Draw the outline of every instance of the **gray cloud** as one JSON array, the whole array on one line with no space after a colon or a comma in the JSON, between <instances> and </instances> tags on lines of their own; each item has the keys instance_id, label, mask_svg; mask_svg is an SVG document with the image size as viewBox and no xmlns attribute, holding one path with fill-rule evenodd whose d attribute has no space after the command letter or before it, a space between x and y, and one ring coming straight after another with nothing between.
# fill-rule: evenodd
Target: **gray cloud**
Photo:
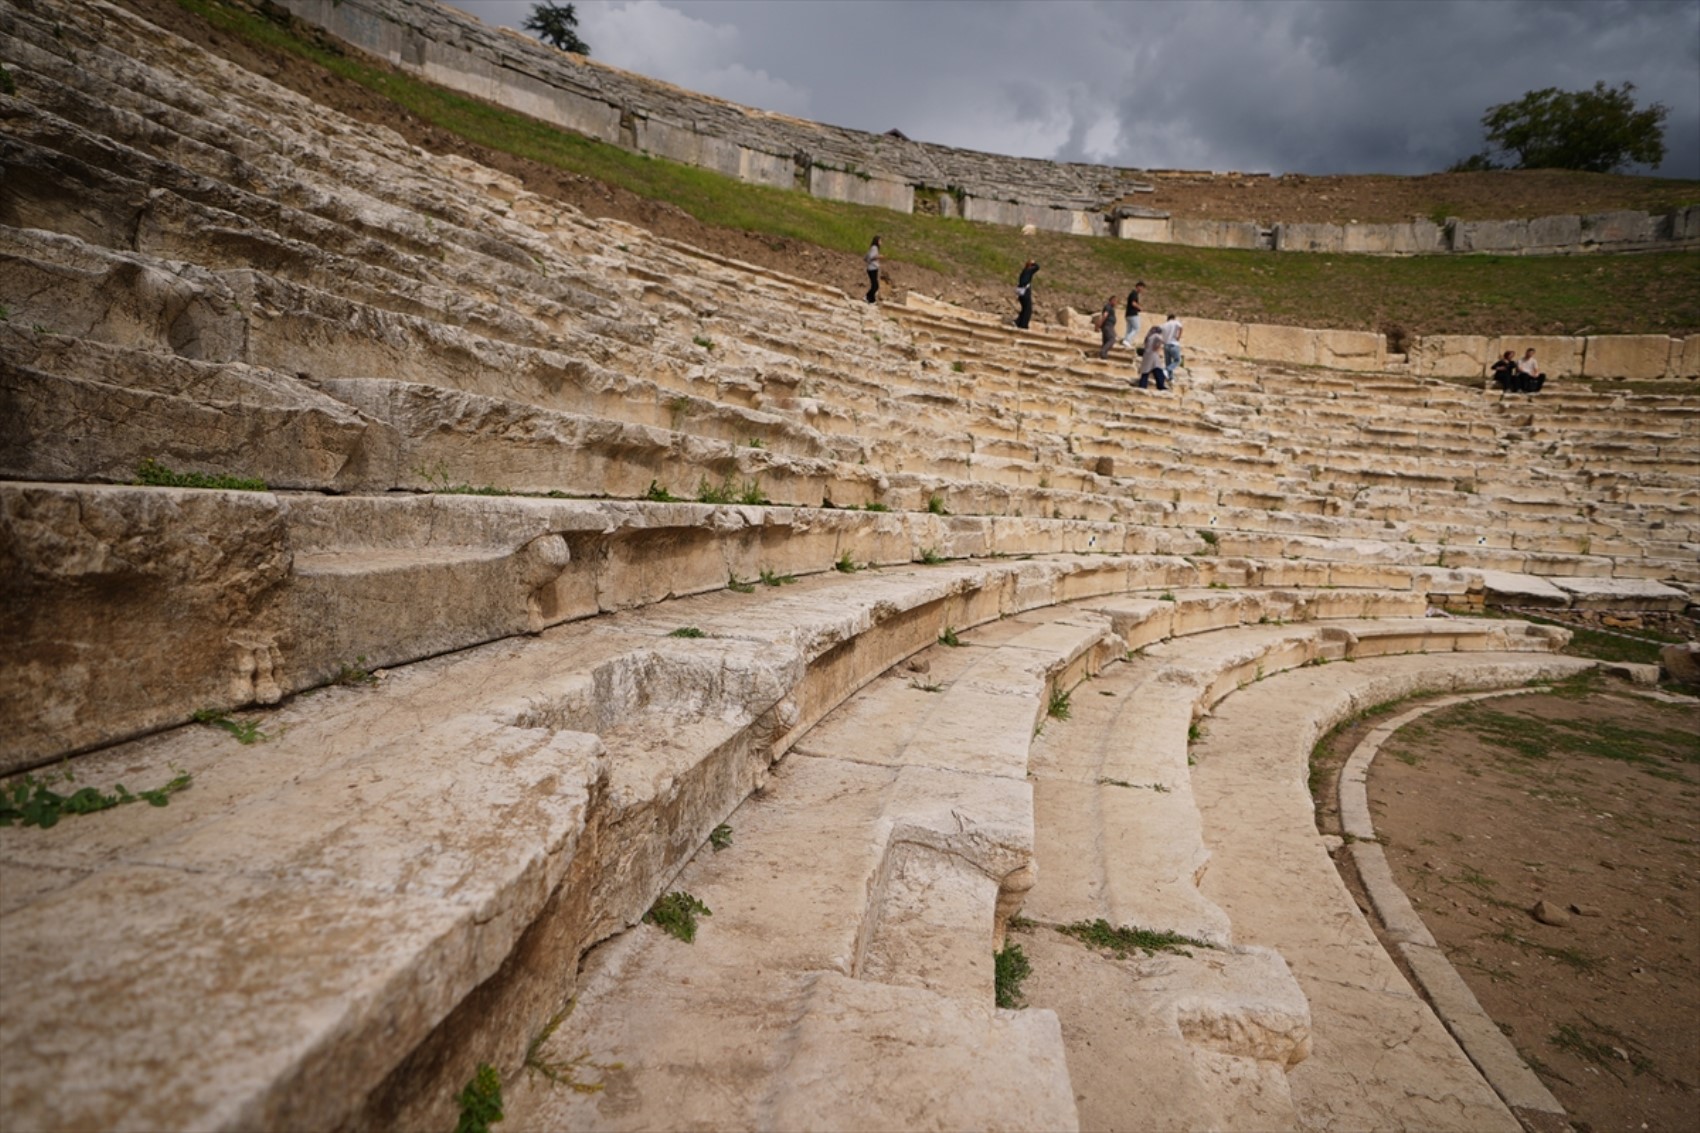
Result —
<instances>
[{"instance_id":1,"label":"gray cloud","mask_svg":"<svg viewBox=\"0 0 1700 1133\"><path fill-rule=\"evenodd\" d=\"M1631 80L1643 105L1656 101L1668 106L1664 175L1700 179L1700 0L1143 0L1005 0L999 3L786 0L579 0L580 30L600 59L695 89L840 125L875 131L898 127L917 139L1006 153L1134 166L1282 172L1421 173L1436 171L1483 147L1480 118L1487 108L1549 85L1571 90ZM450 0L490 23L518 26L533 5L527 0Z\"/></svg>"}]
</instances>

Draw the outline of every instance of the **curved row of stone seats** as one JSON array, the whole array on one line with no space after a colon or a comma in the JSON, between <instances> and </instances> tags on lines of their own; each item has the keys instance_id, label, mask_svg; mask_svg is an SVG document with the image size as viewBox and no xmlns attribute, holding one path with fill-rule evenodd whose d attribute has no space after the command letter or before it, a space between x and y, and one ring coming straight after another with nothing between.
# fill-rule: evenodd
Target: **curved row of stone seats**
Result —
<instances>
[{"instance_id":1,"label":"curved row of stone seats","mask_svg":"<svg viewBox=\"0 0 1700 1133\"><path fill-rule=\"evenodd\" d=\"M1311 483L1313 495L1294 496L1294 485L1258 488L1240 498L1263 509L1303 514L1340 513L1339 499L1358 497L1368 484L1387 483L1406 493L1454 492L1459 509L1451 519L1421 508L1428 522L1400 533L1422 545L1431 560L1444 560L1446 544L1515 544L1524 551L1547 551L1561 555L1582 555L1597 538L1602 554L1647 560L1646 577L1687 577L1693 573L1690 524L1672 525L1669 516L1617 511L1609 503L1589 505L1589 514L1570 531L1559 531L1546 521L1515 522L1521 510L1513 499L1497 509L1508 521L1486 529L1484 537L1478 481L1485 475L1504 475L1504 439L1496 440L1496 426L1472 422L1452 428L1452 407L1414 407L1439 437L1456 437L1447 449L1426 442L1407 447L1401 458L1419 459L1421 471L1403 470L1374 455L1375 427L1342 410L1328 409L1326 426L1312 430L1312 439L1330 455L1324 464L1311 464L1312 475L1325 478ZM1376 539L1390 522L1402 526L1413 520L1413 508L1396 515L1377 508L1371 522L1352 531L1334 526L1334 535ZM1265 531L1271 524L1253 515L1214 515L1209 519L1253 531ZM1632 543L1615 538L1612 521L1619 518L1627 532L1668 531L1668 538ZM1271 445L1283 413L1271 407L1257 419L1266 426L1261 445ZM1300 429L1290 429L1277 440L1290 454L1304 439L1305 417L1299 416ZM1516 571L1531 567L1527 556L1478 563ZM1468 462L1436 468L1435 453L1456 453ZM1341 430L1364 439L1344 453L1339 452ZM1228 501L1223 492L1206 488L1203 502ZM1412 384L1404 380L1396 387L1408 394ZM1669 502L1680 510L1680 489ZM1250 470L1239 462L1239 481ZM1400 436L1426 436L1403 428ZM1482 452L1482 438L1494 445ZM1214 373L1204 380L1214 387ZM1456 492L1460 485L1467 485L1469 492ZM1599 569L1598 559L1587 568Z\"/></svg>"},{"instance_id":2,"label":"curved row of stone seats","mask_svg":"<svg viewBox=\"0 0 1700 1133\"><path fill-rule=\"evenodd\" d=\"M1106 1083L1136 1078L1153 1086L1143 1125L1260 1129L1312 1127L1331 1101L1312 1084L1354 1071L1366 1077L1388 1049L1410 1039L1407 1014L1426 1010L1410 991L1401 996L1399 1023L1378 1031L1374 1003L1390 987L1383 980L1360 992L1355 1035L1343 1035L1338 993L1314 985L1331 978L1330 962L1262 933L1269 910L1242 926L1243 905L1229 913L1214 898L1224 864L1214 856L1215 833L1203 819L1194 785L1221 713L1235 713L1246 689L1275 687L1284 668L1320 675L1309 684L1320 687L1342 670L1354 679L1388 661L1421 676L1406 687L1489 687L1568 674L1593 663L1547 655L1551 640L1511 638L1516 655L1473 652L1504 647L1506 639L1431 633L1436 621L1233 627L1232 606L1257 596L1212 594L1218 605L1195 621L1174 605L1175 625L1193 622L1201 632L1153 645L1074 692L1071 718L1036 740L1033 757L1039 879L1023 913L1043 927L1096 920L1188 935L1216 946L1141 964L1134 980L1118 967L1091 977L1074 962L1068 978L1090 983L1084 996L1044 980L1039 965L1062 960L1043 930L1022 937L1037 974L1028 987L1036 1005L1057 1007L1085 1127L1110 1126L1126 1111ZM1284 862L1296 843L1320 848L1305 792L1304 758L1316 736L1340 718L1377 701L1347 696L1347 707L1302 736L1301 755L1279 786L1306 801L1302 819L1280 829L1230 813L1218 816ZM1469 1064L1453 1048L1443 1089L1458 1097L1474 1092L1490 1110L1497 1109ZM1135 614L1119 627L1150 634L1139 599L1080 605ZM1334 911L1299 912L1288 897L1284 904L1295 920L1337 932ZM1258 759L1268 746L1260 735L1238 733L1234 753ZM1457 1127L1437 1110L1396 1126ZM1429 1016L1422 1045L1451 1047ZM1408 1066L1383 1064L1396 1097ZM1317 667L1342 653L1363 663L1320 672ZM1440 657L1385 655L1440 649ZM1124 1016L1149 1012L1144 1024Z\"/></svg>"},{"instance_id":3,"label":"curved row of stone seats","mask_svg":"<svg viewBox=\"0 0 1700 1133\"><path fill-rule=\"evenodd\" d=\"M18 1128L67 1126L334 1127L346 1122L414 1126L408 1106L440 1113L479 1060L516 1068L530 1035L571 998L578 956L594 941L635 922L688 855L767 774L768 765L848 693L943 633L1083 594L1125 591L1132 563L1097 557L826 576L748 595L726 592L661 603L396 669L378 685L299 698L259 719L269 741L247 750L212 728L175 729L78 759L78 783L143 785L187 771L196 783L167 809L123 808L100 821L0 830L8 978L0 993L0 1041L7 1063L0 1102ZM1179 562L1150 564L1153 581L1188 573ZM705 641L671 636L681 624L702 629Z\"/></svg>"},{"instance_id":4,"label":"curved row of stone seats","mask_svg":"<svg viewBox=\"0 0 1700 1133\"><path fill-rule=\"evenodd\" d=\"M881 1128L957 1127L1072 1128L1078 1123L1056 1021L1046 1013L996 1009L992 957L1034 877L1032 789L1026 780L1028 744L1051 699L1123 653L1105 618L1046 610L1004 619L962 635L963 648L934 647L923 654L926 678L882 677L802 737L764 789L730 814L731 853L703 848L672 883L712 909L690 948L651 928L624 935L590 956L572 1013L540 1048L542 1060L581 1066L602 1090L558 1089L545 1078L529 1078L508 1095L508 1120L523 1129L731 1126L756 1129L832 1128L849 1122Z\"/></svg>"},{"instance_id":5,"label":"curved row of stone seats","mask_svg":"<svg viewBox=\"0 0 1700 1133\"><path fill-rule=\"evenodd\" d=\"M1547 1127L1561 1111L1544 1091L1509 1090L1496 1099L1504 1076L1491 1075L1492 1089L1441 1025L1434 1012L1395 967L1344 884L1314 823L1314 804L1306 784L1309 757L1317 740L1336 724L1377 705L1416 695L1499 688L1563 679L1595 664L1582 659L1534 654L1481 653L1468 656L1384 656L1350 666L1304 668L1255 684L1218 705L1190 750L1190 778L1212 863L1201 884L1203 894L1231 917L1236 941L1276 951L1284 957L1310 1006L1311 1056L1287 1076L1301 1128L1406 1128L1474 1130ZM1399 946L1411 963L1445 963L1439 955L1413 956L1408 945Z\"/></svg>"},{"instance_id":6,"label":"curved row of stone seats","mask_svg":"<svg viewBox=\"0 0 1700 1133\"><path fill-rule=\"evenodd\" d=\"M198 710L238 708L323 684L348 666L384 667L678 595L841 567L1063 552L1093 552L1099 569L1150 572L1146 586L1377 586L1458 601L1483 591L1480 576L1398 561L1384 547L1295 537L1265 541L1259 561L1231 555L1233 538L1207 556L1195 534L1164 527L1054 520L783 508L554 500L456 495L349 496L14 482L0 485L0 563L9 582L5 707L14 726L4 741L4 767L15 770L182 721ZM162 651L177 658L166 671L149 666Z\"/></svg>"},{"instance_id":7,"label":"curved row of stone seats","mask_svg":"<svg viewBox=\"0 0 1700 1133\"><path fill-rule=\"evenodd\" d=\"M665 591L626 594L640 608L399 668L375 689L337 690L295 700L260 719L268 744L238 754L221 731L174 729L79 758L77 782L98 787L192 773L197 785L166 809L121 810L96 823L2 833L9 970L0 1040L8 1054L5 1108L27 1127L131 1121L188 1123L222 1127L273 1124L326 1127L361 1111L378 1120L413 1105L443 1105L452 1088L420 1098L420 1080L469 1074L471 1059L516 1059L529 1034L496 1036L494 1019L538 1025L572 993L548 982L594 940L637 918L682 861L800 735L855 688L950 629L1090 595L1201 581L1188 562L1092 556L823 577L752 596L728 591L655 604ZM262 513L266 500L236 493L116 490L178 512L158 528L193 549L203 534L183 513L218 507L217 530L234 531L232 509ZM426 548L396 557L381 621L394 622L396 593L433 594L438 616L466 597ZM205 643L173 644L164 612L135 630L149 639L134 655L102 657L134 675L163 654L190 662ZM454 524L486 528L508 501L414 500L447 544ZM310 517L331 526L325 508L350 507L363 532L396 513L378 501L306 499ZM337 947L278 947L302 917L340 924ZM107 525L83 499L81 562L94 569L111 553L93 540ZM234 669L246 680L283 680L287 666L264 670L274 646L259 642ZM132 1081L166 1064L193 1078L153 1090L138 1104ZM192 632L196 596L176 577L175 617ZM1065 682L1095 654L1082 645L1046 679ZM343 633L348 606L321 607L322 633ZM659 578L681 561L634 553ZM670 637L681 622L705 630L706 643ZM181 1056L126 1039L155 1032ZM214 574L201 601L230 589ZM183 945L203 950L195 964L177 960ZM90 615L121 622L125 611L106 607ZM865 526L901 516L845 516ZM1182 605L1218 602L1208 589ZM6 530L44 535L30 522ZM45 694L62 711L63 688Z\"/></svg>"},{"instance_id":8,"label":"curved row of stone seats","mask_svg":"<svg viewBox=\"0 0 1700 1133\"><path fill-rule=\"evenodd\" d=\"M804 735L764 790L730 815L732 854L704 846L674 884L714 910L690 949L649 928L618 938L593 955L573 1010L536 1049L542 1064L566 1069L570 1083L529 1076L508 1098L516 1128L639 1128L727 1121L756 1129L841 1124L851 1113L882 1127L982 1125L992 1113L1018 1127L1072 1128L1072 1099L1049 1013L992 1010L990 956L1029 884L1034 805L1063 809L1040 817L1039 878L1051 904L1029 903L1027 913L1168 927L1208 938L1225 954L1211 962L1241 975L1180 990L1195 1042L1246 1066L1269 1061L1282 1070L1308 1050L1308 1012L1277 955L1230 946L1225 922L1195 898L1202 847L1185 780L1185 740L1194 714L1258 674L1323 656L1352 657L1415 649L1550 648L1568 635L1504 623L1401 618L1318 627L1238 627L1247 619L1410 612L1409 594L1198 591L1147 600L1089 600L1011 618L961 636L968 649L932 648L912 671L886 673ZM1156 797L1165 809L1192 814L1190 840L1150 812L1111 825L1122 837L1112 855L1058 842L1097 809L1044 794L1047 769L1028 765L1035 720L1128 644L1111 626L1121 624L1145 644L1174 635L1206 635L1131 699L1139 718L1104 747L1064 745L1052 759L1093 759L1091 790L1111 791L1106 774L1143 775L1168 731L1181 740L1178 783ZM1200 859L1173 873L1161 864L1189 847ZM1183 713L1169 721L1158 689L1175 690ZM985 1034L992 1040L971 1065L962 1056Z\"/></svg>"}]
</instances>

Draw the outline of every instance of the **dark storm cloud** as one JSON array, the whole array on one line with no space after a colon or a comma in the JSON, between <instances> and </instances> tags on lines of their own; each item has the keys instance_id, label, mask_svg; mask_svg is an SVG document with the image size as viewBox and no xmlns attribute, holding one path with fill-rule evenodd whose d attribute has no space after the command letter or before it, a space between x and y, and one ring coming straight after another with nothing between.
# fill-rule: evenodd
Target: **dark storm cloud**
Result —
<instances>
[{"instance_id":1,"label":"dark storm cloud","mask_svg":"<svg viewBox=\"0 0 1700 1133\"><path fill-rule=\"evenodd\" d=\"M1665 175L1700 178L1700 0L1151 0L1141 3L1082 0L911 3L708 0L579 0L581 31L603 61L736 100L875 132L897 126L914 138L999 152L1136 166L1318 172L1431 173L1483 147L1480 118L1488 106L1517 99L1530 89L1635 82L1639 101L1668 106ZM454 0L487 21L517 26L533 5L527 0Z\"/></svg>"}]
</instances>

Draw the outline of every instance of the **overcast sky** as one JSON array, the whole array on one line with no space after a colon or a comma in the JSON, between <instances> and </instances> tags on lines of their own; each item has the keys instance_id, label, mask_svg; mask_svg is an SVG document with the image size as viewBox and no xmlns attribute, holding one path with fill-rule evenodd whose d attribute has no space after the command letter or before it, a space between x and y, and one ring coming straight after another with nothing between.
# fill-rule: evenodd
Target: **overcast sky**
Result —
<instances>
[{"instance_id":1,"label":"overcast sky","mask_svg":"<svg viewBox=\"0 0 1700 1133\"><path fill-rule=\"evenodd\" d=\"M1319 173L1432 173L1483 147L1480 119L1485 109L1545 86L1574 90L1633 81L1639 105L1667 105L1665 176L1700 178L1700 0L853 0L577 0L580 35L603 62L745 104L877 133L896 126L911 138L1001 153L1137 167ZM448 0L488 23L519 27L534 5L532 0Z\"/></svg>"}]
</instances>

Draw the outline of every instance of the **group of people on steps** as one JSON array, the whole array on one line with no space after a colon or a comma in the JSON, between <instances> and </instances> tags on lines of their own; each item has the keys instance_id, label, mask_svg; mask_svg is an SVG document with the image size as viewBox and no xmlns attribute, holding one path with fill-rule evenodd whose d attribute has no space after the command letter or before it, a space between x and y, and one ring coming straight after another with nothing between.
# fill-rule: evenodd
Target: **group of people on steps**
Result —
<instances>
[{"instance_id":1,"label":"group of people on steps","mask_svg":"<svg viewBox=\"0 0 1700 1133\"><path fill-rule=\"evenodd\" d=\"M1151 326L1141 343L1134 345L1141 327L1141 291L1147 286L1143 280L1136 282L1122 305L1126 329L1119 342L1123 348L1133 347L1140 359L1138 380L1133 383L1137 388L1148 388L1153 380L1158 391L1166 390L1182 362L1180 343L1183 327L1179 317L1171 313L1165 322ZM1546 375L1540 372L1532 346L1519 361L1509 349L1491 365L1491 380L1503 392L1536 393L1545 385ZM1029 327L1033 312L1032 282L1041 265L1031 258L1022 266L1015 291L1020 306L1013 325L1024 330ZM1102 337L1098 357L1105 360L1117 342L1117 298L1112 293L1092 322ZM865 256L869 285L865 298L869 304L877 301L881 276L881 236L875 235Z\"/></svg>"},{"instance_id":2,"label":"group of people on steps","mask_svg":"<svg viewBox=\"0 0 1700 1133\"><path fill-rule=\"evenodd\" d=\"M1124 348L1133 347L1140 358L1139 378L1132 384L1146 389L1154 381L1157 390L1166 390L1175 370L1182 365L1180 343L1183 327L1179 316L1170 314L1165 322L1151 326L1142 343L1135 345L1142 315L1141 292L1147 285L1142 280L1135 283L1126 298L1124 308L1126 331L1120 343ZM1030 258L1021 269L1016 288L1019 310L1014 322L1017 328L1028 329L1033 313L1032 282L1041 265ZM1116 343L1117 316L1115 295L1110 295L1093 325L1101 332L1102 342L1098 357L1105 360ZM869 284L865 299L869 304L877 302L881 277L881 236L875 235L864 258Z\"/></svg>"}]
</instances>

